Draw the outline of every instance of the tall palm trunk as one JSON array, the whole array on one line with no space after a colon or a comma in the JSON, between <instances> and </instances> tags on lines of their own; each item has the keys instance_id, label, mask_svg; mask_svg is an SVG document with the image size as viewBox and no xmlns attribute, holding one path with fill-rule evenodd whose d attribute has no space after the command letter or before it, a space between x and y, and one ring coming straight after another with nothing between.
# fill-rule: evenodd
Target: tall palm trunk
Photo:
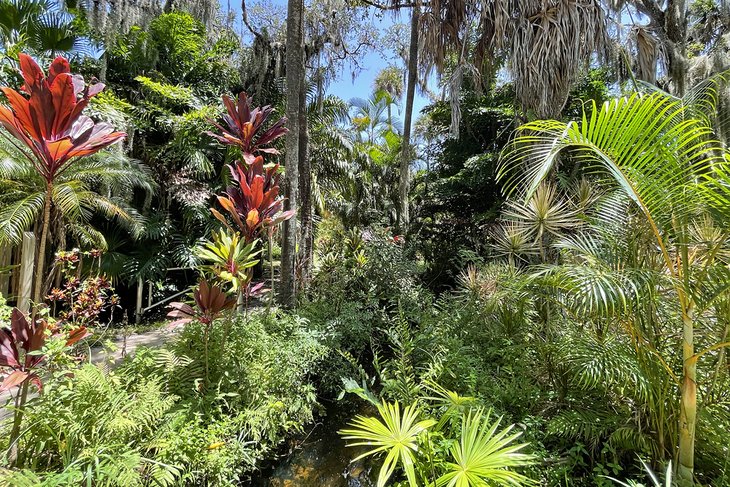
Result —
<instances>
[{"instance_id":1,"label":"tall palm trunk","mask_svg":"<svg viewBox=\"0 0 730 487\"><path fill-rule=\"evenodd\" d=\"M311 167L308 150L308 131L306 97L306 76L300 76L299 125L299 171L300 185L299 189L300 199L301 241L300 261L302 282L306 282L308 278L313 249L313 218L311 176Z\"/></svg>"},{"instance_id":2,"label":"tall palm trunk","mask_svg":"<svg viewBox=\"0 0 730 487\"><path fill-rule=\"evenodd\" d=\"M683 374L680 395L678 466L677 472L678 478L683 484L693 484L693 479L696 419L697 409L697 393L696 360L694 356L694 325L693 312L691 303L683 303L682 317L683 323Z\"/></svg>"},{"instance_id":3,"label":"tall palm trunk","mask_svg":"<svg viewBox=\"0 0 730 487\"><path fill-rule=\"evenodd\" d=\"M415 5L412 10L408 68L405 114L400 166L398 221L401 232L405 232L409 222L409 204L408 200L410 181L411 148L410 144L415 88L417 80L418 56L418 47L419 39L418 32L420 13L419 6Z\"/></svg>"},{"instance_id":4,"label":"tall palm trunk","mask_svg":"<svg viewBox=\"0 0 730 487\"><path fill-rule=\"evenodd\" d=\"M288 207L292 209L296 208L298 203L299 178L298 174L299 156L300 92L302 88L300 81L304 75L303 62L303 0L288 0L287 34L286 47L286 67L287 105L286 112L288 120L287 126L289 131L286 137L286 152L285 159L287 202ZM283 306L293 307L296 293L295 262L298 227L297 223L298 219L296 214L284 223L281 270L281 292L280 299Z\"/></svg>"},{"instance_id":5,"label":"tall palm trunk","mask_svg":"<svg viewBox=\"0 0 730 487\"><path fill-rule=\"evenodd\" d=\"M41 303L43 290L45 258L50 222L50 217L52 200L53 182L48 182L44 202L42 227L35 272L33 297L34 307L34 315L36 307Z\"/></svg>"}]
</instances>

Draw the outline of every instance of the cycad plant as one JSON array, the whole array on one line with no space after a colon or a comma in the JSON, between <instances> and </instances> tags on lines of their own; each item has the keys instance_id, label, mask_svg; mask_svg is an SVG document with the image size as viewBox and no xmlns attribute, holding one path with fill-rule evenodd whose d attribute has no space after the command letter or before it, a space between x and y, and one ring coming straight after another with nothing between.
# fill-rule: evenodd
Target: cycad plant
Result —
<instances>
[{"instance_id":1,"label":"cycad plant","mask_svg":"<svg viewBox=\"0 0 730 487\"><path fill-rule=\"evenodd\" d=\"M646 221L665 271L669 276L681 318L682 356L683 365L680 382L680 408L678 450L678 479L691 482L693 478L695 434L697 418L697 361L702 355L725 344L711 343L709 347L699 352L695 349L697 320L716 300L725 295L730 284L730 274L720 252L693 252L692 224L699 218L713 218L725 233L730 219L730 192L726 183L730 173L729 156L722 145L713 139L712 129L705 121L693 117L686 105L661 93L646 95L635 94L610 101L599 107L594 104L586 110L581 120L566 123L557 121L536 121L520 126L514 142L504 153L499 175L513 195L518 188L523 199L529 200L562 160L572 158L583 170L620 189L627 195Z\"/></svg>"}]
</instances>

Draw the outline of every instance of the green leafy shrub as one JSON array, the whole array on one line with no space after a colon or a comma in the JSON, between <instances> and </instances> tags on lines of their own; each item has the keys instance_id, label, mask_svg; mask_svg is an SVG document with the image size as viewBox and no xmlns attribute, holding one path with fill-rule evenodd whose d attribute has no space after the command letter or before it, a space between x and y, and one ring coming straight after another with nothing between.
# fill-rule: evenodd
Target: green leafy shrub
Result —
<instances>
[{"instance_id":1,"label":"green leafy shrub","mask_svg":"<svg viewBox=\"0 0 730 487\"><path fill-rule=\"evenodd\" d=\"M321 226L316 247L315 270L308 298L311 301L329 302L334 314L338 314L343 303L355 301L363 303L372 303L379 307L385 306L394 309L398 307L415 312L420 309L429 302L430 296L420 284L418 277L419 269L414 259L409 255L407 245L402 237L393 234L390 229L376 226L346 230L337 221L329 221Z\"/></svg>"},{"instance_id":2,"label":"green leafy shrub","mask_svg":"<svg viewBox=\"0 0 730 487\"><path fill-rule=\"evenodd\" d=\"M9 485L18 485L30 478L39 482L26 485L63 485L88 483L100 485L149 485L157 481L161 485L171 485L179 472L178 467L155 461L156 444L165 439L159 436L159 424L175 404L175 398L165 393L159 377L132 377L104 371L101 367L89 364L72 371L57 372L46 384L42 394L28 402L25 410L27 429L21 439L25 473L2 472ZM64 478L68 483L58 482Z\"/></svg>"},{"instance_id":3,"label":"green leafy shrub","mask_svg":"<svg viewBox=\"0 0 730 487\"><path fill-rule=\"evenodd\" d=\"M90 364L58 371L47 380L43 393L27 403L27 429L20 439L24 462L21 470L1 470L0 481L13 485L69 485L86 484L115 486L158 485L235 485L272 455L284 439L312 421L316 403L316 394L311 379L326 352L320 332L312 331L305 320L287 314L258 312L248 316L238 315L213 321L208 337L210 349L209 377L206 382L203 354L204 325L195 321L187 324L178 338L165 348L141 350L113 371ZM226 327L230 330L223 349L221 345Z\"/></svg>"}]
</instances>

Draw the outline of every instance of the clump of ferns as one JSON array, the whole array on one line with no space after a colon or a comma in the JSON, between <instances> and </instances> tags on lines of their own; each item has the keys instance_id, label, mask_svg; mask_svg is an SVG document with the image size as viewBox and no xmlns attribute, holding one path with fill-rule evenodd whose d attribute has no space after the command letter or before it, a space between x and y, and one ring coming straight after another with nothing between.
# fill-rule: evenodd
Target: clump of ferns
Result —
<instances>
[{"instance_id":1,"label":"clump of ferns","mask_svg":"<svg viewBox=\"0 0 730 487\"><path fill-rule=\"evenodd\" d=\"M150 478L158 479L161 485L170 485L179 474L179 468L154 460L160 425L178 398L164 393L161 378L153 376L131 382L123 376L89 364L74 371L74 381L64 381L61 377L54 386L56 393L43 395L33 402L27 412L30 425L23 438L23 447L31 464L26 466L39 473L46 468L75 475L76 470L81 471L79 484L142 485Z\"/></svg>"}]
</instances>

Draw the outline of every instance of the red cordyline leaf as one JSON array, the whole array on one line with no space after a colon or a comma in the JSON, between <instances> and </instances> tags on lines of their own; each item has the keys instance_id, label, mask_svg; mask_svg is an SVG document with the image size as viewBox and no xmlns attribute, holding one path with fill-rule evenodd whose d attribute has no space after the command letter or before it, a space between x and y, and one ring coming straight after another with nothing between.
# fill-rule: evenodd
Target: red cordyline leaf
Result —
<instances>
[{"instance_id":1,"label":"red cordyline leaf","mask_svg":"<svg viewBox=\"0 0 730 487\"><path fill-rule=\"evenodd\" d=\"M58 56L51 65L47 76L30 56L19 54L20 67L25 83L21 89L28 94L28 99L9 87L1 87L9 102L11 107L0 106L0 123L18 143L14 144L20 148L25 147L30 153L23 151L46 181L51 182L67 167L69 162L75 158L92 154L122 139L126 134L122 132L115 132L110 124L102 122L97 123L82 114L90 99L104 88L103 82L87 86L81 76L71 74L68 60Z\"/></svg>"},{"instance_id":2,"label":"red cordyline leaf","mask_svg":"<svg viewBox=\"0 0 730 487\"><path fill-rule=\"evenodd\" d=\"M75 344L93 333L84 326L80 326L68 332L66 344L67 347Z\"/></svg>"},{"instance_id":3,"label":"red cordyline leaf","mask_svg":"<svg viewBox=\"0 0 730 487\"><path fill-rule=\"evenodd\" d=\"M273 154L278 154L278 150L266 146L289 131L284 127L287 118L280 119L267 129L264 128L269 117L274 109L270 106L258 107L251 110L251 100L244 91L238 94L236 102L225 94L222 98L227 113L223 117L226 127L211 120L212 123L221 133L206 132L223 144L239 147L243 154L245 164L251 164L259 152Z\"/></svg>"},{"instance_id":4,"label":"red cordyline leaf","mask_svg":"<svg viewBox=\"0 0 730 487\"><path fill-rule=\"evenodd\" d=\"M227 113L223 118L227 127L212 122L219 130L221 134L207 133L224 144L240 147L243 154L243 162L239 161L229 166L234 184L227 188L225 196L218 196L219 203L235 223L247 242L253 241L263 230L292 217L294 212L282 212L283 199L279 197L279 185L278 164L264 169L264 159L258 153L278 154L277 150L267 145L287 133L285 117L280 119L267 129L263 128L273 110L270 106L251 108L251 102L245 92L241 92L238 96L236 104L229 96L222 96ZM211 208L211 213L228 227L228 221L218 210Z\"/></svg>"},{"instance_id":5,"label":"red cordyline leaf","mask_svg":"<svg viewBox=\"0 0 730 487\"><path fill-rule=\"evenodd\" d=\"M247 298L255 298L263 296L267 292L271 290L265 287L266 282L260 282L258 283L252 283L251 285L247 286L245 290Z\"/></svg>"},{"instance_id":6,"label":"red cordyline leaf","mask_svg":"<svg viewBox=\"0 0 730 487\"><path fill-rule=\"evenodd\" d=\"M45 358L41 355L35 355L30 353L41 350L45 342L45 330L47 325L45 321L31 323L19 309L13 308L11 315L10 328L0 329L0 366L7 367L11 369L9 374L0 386L0 392L21 384L27 380L31 380L34 376L30 370ZM20 350L24 351L24 360L21 361ZM40 390L40 378L37 384Z\"/></svg>"},{"instance_id":7,"label":"red cordyline leaf","mask_svg":"<svg viewBox=\"0 0 730 487\"><path fill-rule=\"evenodd\" d=\"M178 318L167 326L170 328L196 320L206 324L212 323L223 311L231 309L235 306L236 300L227 296L225 292L218 286L209 284L206 279L202 279L194 292L193 296L196 306L195 308L185 303L176 302L172 303L167 307L171 309L167 316L169 318Z\"/></svg>"},{"instance_id":8,"label":"red cordyline leaf","mask_svg":"<svg viewBox=\"0 0 730 487\"><path fill-rule=\"evenodd\" d=\"M251 242L266 229L276 225L292 217L295 212L291 211L282 212L284 198L279 198L279 183L278 164L265 168L263 158L258 155L248 167L239 163L228 166L235 184L228 187L226 191L226 196L219 196L218 201L236 223L247 242ZM225 217L215 209L211 209L214 216L228 226Z\"/></svg>"},{"instance_id":9,"label":"red cordyline leaf","mask_svg":"<svg viewBox=\"0 0 730 487\"><path fill-rule=\"evenodd\" d=\"M42 349L45 343L46 333L49 324L44 320L30 322L26 316L15 307L12 311L10 328L0 329L0 367L8 367L10 370L0 386L0 391L9 389L29 381L41 390L42 384L40 377L32 371L37 366L45 357L41 354L34 354ZM67 336L66 346L71 346L92 333L82 326L70 331ZM24 360L21 359L20 350L24 353Z\"/></svg>"},{"instance_id":10,"label":"red cordyline leaf","mask_svg":"<svg viewBox=\"0 0 730 487\"><path fill-rule=\"evenodd\" d=\"M4 391L20 385L28 379L30 375L29 373L21 370L14 370L7 375L0 386L0 391Z\"/></svg>"}]
</instances>

